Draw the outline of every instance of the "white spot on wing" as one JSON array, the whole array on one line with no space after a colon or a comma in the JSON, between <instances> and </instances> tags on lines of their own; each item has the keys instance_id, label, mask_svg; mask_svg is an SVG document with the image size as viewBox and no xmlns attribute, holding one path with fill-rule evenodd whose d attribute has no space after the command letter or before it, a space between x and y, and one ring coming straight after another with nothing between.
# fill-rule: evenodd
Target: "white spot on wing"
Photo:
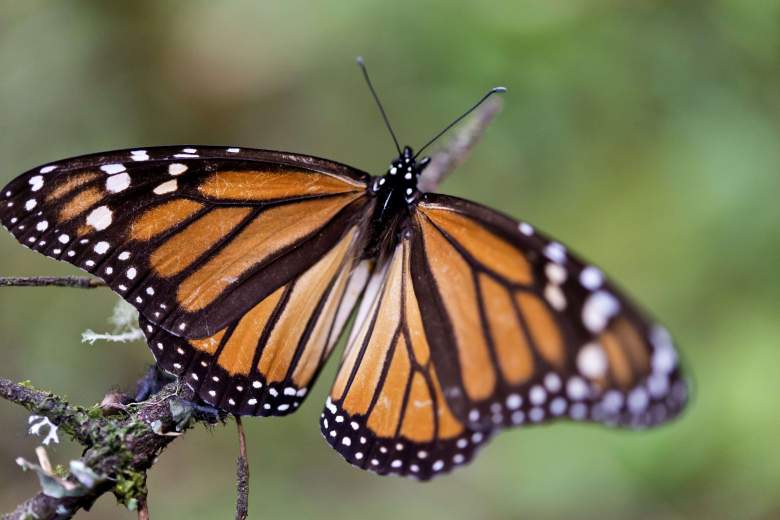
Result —
<instances>
[{"instance_id":1,"label":"white spot on wing","mask_svg":"<svg viewBox=\"0 0 780 520\"><path fill-rule=\"evenodd\" d=\"M644 411L647 406L649 402L648 396L646 391L642 388L636 388L629 394L627 402L629 409L634 413L638 413Z\"/></svg>"},{"instance_id":2,"label":"white spot on wing","mask_svg":"<svg viewBox=\"0 0 780 520\"><path fill-rule=\"evenodd\" d=\"M620 305L617 299L612 295L605 291L597 291L588 297L583 306L582 313L582 317L583 323L587 329L594 333L599 333L605 328L610 318L611 318L620 311Z\"/></svg>"},{"instance_id":3,"label":"white spot on wing","mask_svg":"<svg viewBox=\"0 0 780 520\"><path fill-rule=\"evenodd\" d=\"M168 173L173 176L177 176L182 174L187 171L188 167L186 165L179 163L171 163L168 168Z\"/></svg>"},{"instance_id":4,"label":"white spot on wing","mask_svg":"<svg viewBox=\"0 0 780 520\"><path fill-rule=\"evenodd\" d=\"M540 404L544 403L547 397L546 391L540 385L535 385L530 389L529 396L529 400L534 404Z\"/></svg>"},{"instance_id":5,"label":"white spot on wing","mask_svg":"<svg viewBox=\"0 0 780 520\"><path fill-rule=\"evenodd\" d=\"M99 231L107 228L112 222L113 212L106 206L100 206L92 211L87 218L86 223Z\"/></svg>"},{"instance_id":6,"label":"white spot on wing","mask_svg":"<svg viewBox=\"0 0 780 520\"><path fill-rule=\"evenodd\" d=\"M110 246L109 242L103 241L99 241L101 242L96 243L93 249L95 253L102 254L100 255L105 254L108 250Z\"/></svg>"},{"instance_id":7,"label":"white spot on wing","mask_svg":"<svg viewBox=\"0 0 780 520\"><path fill-rule=\"evenodd\" d=\"M577 367L582 374L591 379L596 379L602 377L606 374L608 362L607 357L601 346L597 343L587 343L580 351L577 356Z\"/></svg>"},{"instance_id":8,"label":"white spot on wing","mask_svg":"<svg viewBox=\"0 0 780 520\"><path fill-rule=\"evenodd\" d=\"M562 385L560 377L556 373L550 372L545 376L544 380L544 384L549 391L554 393L559 391Z\"/></svg>"},{"instance_id":9,"label":"white spot on wing","mask_svg":"<svg viewBox=\"0 0 780 520\"><path fill-rule=\"evenodd\" d=\"M593 266L585 267L580 274L579 279L582 286L590 290L595 290L599 288L603 282L603 275L599 269Z\"/></svg>"},{"instance_id":10,"label":"white spot on wing","mask_svg":"<svg viewBox=\"0 0 780 520\"><path fill-rule=\"evenodd\" d=\"M583 379L577 376L573 376L568 380L566 388L569 398L575 400L580 400L585 398L588 393L588 389L587 385Z\"/></svg>"},{"instance_id":11,"label":"white spot on wing","mask_svg":"<svg viewBox=\"0 0 780 520\"><path fill-rule=\"evenodd\" d=\"M39 190L40 190L44 183L43 177L41 175L37 175L32 177L28 181L31 186L31 191L35 192Z\"/></svg>"},{"instance_id":12,"label":"white spot on wing","mask_svg":"<svg viewBox=\"0 0 780 520\"><path fill-rule=\"evenodd\" d=\"M566 259L566 250L564 246L557 242L551 242L546 246L544 250L544 254L551 260L558 263L563 263Z\"/></svg>"},{"instance_id":13,"label":"white spot on wing","mask_svg":"<svg viewBox=\"0 0 780 520\"><path fill-rule=\"evenodd\" d=\"M557 285L561 285L566 281L567 277L567 272L565 268L559 264L553 263L548 263L545 267L545 273L548 279L553 283Z\"/></svg>"},{"instance_id":14,"label":"white spot on wing","mask_svg":"<svg viewBox=\"0 0 780 520\"><path fill-rule=\"evenodd\" d=\"M522 405L522 399L520 395L516 394L510 394L506 399L506 405L509 410L514 410L518 408Z\"/></svg>"},{"instance_id":15,"label":"white spot on wing","mask_svg":"<svg viewBox=\"0 0 780 520\"><path fill-rule=\"evenodd\" d=\"M130 186L131 180L129 175L127 172L123 172L123 173L111 176L106 181L106 188L108 192L114 193L118 193L126 189Z\"/></svg>"},{"instance_id":16,"label":"white spot on wing","mask_svg":"<svg viewBox=\"0 0 780 520\"><path fill-rule=\"evenodd\" d=\"M156 187L153 191L155 194L160 195L176 191L178 187L176 178L162 183Z\"/></svg>"},{"instance_id":17,"label":"white spot on wing","mask_svg":"<svg viewBox=\"0 0 780 520\"><path fill-rule=\"evenodd\" d=\"M561 289L559 285L548 284L545 288L544 292L545 298L552 307L557 310L561 311L565 309L567 304L565 296Z\"/></svg>"},{"instance_id":18,"label":"white spot on wing","mask_svg":"<svg viewBox=\"0 0 780 520\"><path fill-rule=\"evenodd\" d=\"M102 171L110 175L111 175L123 172L127 169L123 164L108 164L100 167Z\"/></svg>"}]
</instances>

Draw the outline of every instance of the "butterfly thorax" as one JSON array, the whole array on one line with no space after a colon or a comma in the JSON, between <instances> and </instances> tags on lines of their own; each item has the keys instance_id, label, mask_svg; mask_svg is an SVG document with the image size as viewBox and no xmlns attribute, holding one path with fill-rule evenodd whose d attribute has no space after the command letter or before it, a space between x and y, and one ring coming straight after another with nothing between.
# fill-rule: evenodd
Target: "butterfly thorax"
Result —
<instances>
[{"instance_id":1,"label":"butterfly thorax","mask_svg":"<svg viewBox=\"0 0 780 520\"><path fill-rule=\"evenodd\" d=\"M402 154L391 163L386 174L380 177L375 177L371 183L369 189L376 198L376 204L372 222L372 234L368 248L369 254L377 254L388 238L392 238L397 232L409 214L409 210L417 201L421 193L418 188L418 180L420 175L429 162L428 158L417 161L411 148L407 146L403 149Z\"/></svg>"}]
</instances>

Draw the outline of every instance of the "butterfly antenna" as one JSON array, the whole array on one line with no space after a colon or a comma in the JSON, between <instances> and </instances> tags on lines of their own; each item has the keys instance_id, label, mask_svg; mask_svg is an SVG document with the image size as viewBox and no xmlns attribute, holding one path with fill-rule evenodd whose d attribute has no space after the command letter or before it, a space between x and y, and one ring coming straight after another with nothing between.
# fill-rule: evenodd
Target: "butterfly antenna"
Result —
<instances>
[{"instance_id":1,"label":"butterfly antenna","mask_svg":"<svg viewBox=\"0 0 780 520\"><path fill-rule=\"evenodd\" d=\"M371 92L380 111L384 121L397 149L399 156L402 154L400 146L386 113L369 77L365 63L362 57L360 55L356 60L358 65L361 69L367 84Z\"/></svg>"},{"instance_id":2,"label":"butterfly antenna","mask_svg":"<svg viewBox=\"0 0 780 520\"><path fill-rule=\"evenodd\" d=\"M475 104L441 131L418 150L414 157L415 159L428 147L477 108L490 97L494 94L499 93L503 93L508 90L504 87L494 87L489 91Z\"/></svg>"}]
</instances>

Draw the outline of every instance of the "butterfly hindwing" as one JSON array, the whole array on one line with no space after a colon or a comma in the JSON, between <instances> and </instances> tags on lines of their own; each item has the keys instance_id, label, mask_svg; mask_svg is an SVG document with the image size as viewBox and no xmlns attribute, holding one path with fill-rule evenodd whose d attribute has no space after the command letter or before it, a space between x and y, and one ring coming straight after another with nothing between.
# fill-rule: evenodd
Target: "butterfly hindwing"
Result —
<instances>
[{"instance_id":1,"label":"butterfly hindwing","mask_svg":"<svg viewBox=\"0 0 780 520\"><path fill-rule=\"evenodd\" d=\"M367 175L351 168L315 158L276 152L210 147L179 147L121 151L75 158L31 170L14 180L0 194L0 221L23 244L56 259L67 261L100 277L138 309L144 318L179 336L202 339L217 333L306 269L333 247L348 227L364 219L370 203L364 195Z\"/></svg>"},{"instance_id":2,"label":"butterfly hindwing","mask_svg":"<svg viewBox=\"0 0 780 520\"><path fill-rule=\"evenodd\" d=\"M425 328L434 357L448 357L450 365L439 364L439 377L456 415L476 429L539 423L562 417L644 428L666 421L678 414L686 402L687 388L678 368L677 354L666 330L654 324L595 267L582 262L562 245L543 236L526 223L520 223L477 204L447 196L427 194L417 206L413 221L412 273L420 303Z\"/></svg>"},{"instance_id":3,"label":"butterfly hindwing","mask_svg":"<svg viewBox=\"0 0 780 520\"><path fill-rule=\"evenodd\" d=\"M369 283L335 381L321 418L321 430L327 441L353 465L382 474L397 474L425 480L470 460L480 445L488 439L489 432L474 431L453 413L443 393L436 365L441 359L434 358L424 331L418 302L411 276L410 262L411 242L404 238Z\"/></svg>"},{"instance_id":4,"label":"butterfly hindwing","mask_svg":"<svg viewBox=\"0 0 780 520\"><path fill-rule=\"evenodd\" d=\"M223 329L208 338L188 339L175 336L141 317L140 324L159 366L177 375L207 403L236 415L284 415L294 412L303 400L336 343L366 281L370 268L368 262L356 263L356 257L364 239L356 225L347 232L338 244L309 269L256 304L251 310Z\"/></svg>"}]
</instances>

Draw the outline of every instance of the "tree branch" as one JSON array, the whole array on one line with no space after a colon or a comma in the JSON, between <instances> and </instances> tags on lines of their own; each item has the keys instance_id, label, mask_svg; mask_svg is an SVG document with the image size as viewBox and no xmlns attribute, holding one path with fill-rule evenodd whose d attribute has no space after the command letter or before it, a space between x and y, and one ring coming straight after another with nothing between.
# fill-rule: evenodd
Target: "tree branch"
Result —
<instances>
[{"instance_id":1,"label":"tree branch","mask_svg":"<svg viewBox=\"0 0 780 520\"><path fill-rule=\"evenodd\" d=\"M0 277L0 287L48 287L52 286L89 289L103 287L106 285L104 281L99 279L87 277L78 277L71 276L67 277Z\"/></svg>"},{"instance_id":2,"label":"tree branch","mask_svg":"<svg viewBox=\"0 0 780 520\"><path fill-rule=\"evenodd\" d=\"M93 442L92 436L96 429L87 426L92 419L87 410L79 407L73 406L54 394L37 390L26 384L18 384L4 378L0 378L0 398L19 404L35 415L46 417L55 425L61 428L79 443L88 444Z\"/></svg>"},{"instance_id":3,"label":"tree branch","mask_svg":"<svg viewBox=\"0 0 780 520\"><path fill-rule=\"evenodd\" d=\"M248 513L249 487L249 464L247 454L245 434L242 422L240 416L235 416L236 423L239 440L239 455L236 462L237 486L236 520L246 520Z\"/></svg>"},{"instance_id":4,"label":"tree branch","mask_svg":"<svg viewBox=\"0 0 780 520\"><path fill-rule=\"evenodd\" d=\"M176 438L197 422L214 423L217 417L200 415L190 401L194 396L191 390L176 383L169 383L144 401L123 406L124 412L118 416L106 417L104 409L99 406L88 409L71 405L58 396L0 378L0 397L20 405L34 413L45 417L86 448L82 457L70 463L70 471L63 476L47 475L45 470L28 463L24 466L33 467L39 474L43 490L20 505L12 512L4 516L3 520L40 519L69 519L80 509L89 509L97 498L107 492L113 492L119 501L132 510L144 513L146 501L146 474L162 451ZM116 413L116 405L109 412Z\"/></svg>"}]
</instances>

